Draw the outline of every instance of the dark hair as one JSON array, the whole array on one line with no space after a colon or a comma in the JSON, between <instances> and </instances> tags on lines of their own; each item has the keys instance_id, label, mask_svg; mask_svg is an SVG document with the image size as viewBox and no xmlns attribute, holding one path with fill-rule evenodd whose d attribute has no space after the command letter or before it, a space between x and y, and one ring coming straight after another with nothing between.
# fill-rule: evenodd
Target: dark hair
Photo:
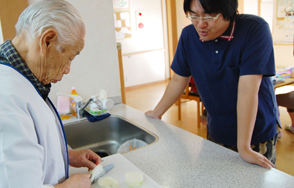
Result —
<instances>
[{"instance_id":1,"label":"dark hair","mask_svg":"<svg viewBox=\"0 0 294 188\"><path fill-rule=\"evenodd\" d=\"M214 13L222 13L224 19L230 20L232 21L235 17L238 12L237 10L238 6L238 0L198 0L205 11L205 12L209 14ZM191 7L191 2L192 4L193 0L184 0L184 10L185 14L189 14L187 13L192 12Z\"/></svg>"}]
</instances>

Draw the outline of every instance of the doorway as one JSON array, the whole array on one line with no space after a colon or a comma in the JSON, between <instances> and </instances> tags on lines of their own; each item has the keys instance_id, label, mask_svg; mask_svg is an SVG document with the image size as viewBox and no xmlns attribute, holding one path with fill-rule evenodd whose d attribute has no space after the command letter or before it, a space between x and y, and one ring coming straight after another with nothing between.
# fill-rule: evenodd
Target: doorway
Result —
<instances>
[{"instance_id":1,"label":"doorway","mask_svg":"<svg viewBox=\"0 0 294 188\"><path fill-rule=\"evenodd\" d=\"M166 0L151 0L147 1L141 0L129 0L129 11L131 28L131 37L128 37L117 39L117 43L121 44L124 78L125 87L128 87L150 83L164 80L170 77L169 70L167 33L166 12ZM138 20L137 12L141 12L144 17L141 21L143 24L142 28L137 28Z\"/></svg>"}]
</instances>

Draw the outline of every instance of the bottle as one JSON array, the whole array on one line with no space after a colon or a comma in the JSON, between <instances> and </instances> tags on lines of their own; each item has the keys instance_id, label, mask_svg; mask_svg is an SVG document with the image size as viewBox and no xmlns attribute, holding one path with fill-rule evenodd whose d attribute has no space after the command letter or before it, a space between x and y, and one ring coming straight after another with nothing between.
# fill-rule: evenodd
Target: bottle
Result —
<instances>
[{"instance_id":1,"label":"bottle","mask_svg":"<svg viewBox=\"0 0 294 188\"><path fill-rule=\"evenodd\" d=\"M76 102L75 102L74 98L71 97L70 99L71 107L72 116L77 116ZM73 95L78 95L78 93L77 93L75 88L73 87L72 86L71 93Z\"/></svg>"}]
</instances>

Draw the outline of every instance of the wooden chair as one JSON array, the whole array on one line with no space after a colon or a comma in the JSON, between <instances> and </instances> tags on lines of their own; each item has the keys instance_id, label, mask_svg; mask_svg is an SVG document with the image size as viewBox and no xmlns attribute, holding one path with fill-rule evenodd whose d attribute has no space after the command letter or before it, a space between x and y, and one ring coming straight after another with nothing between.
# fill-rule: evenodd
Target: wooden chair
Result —
<instances>
[{"instance_id":1,"label":"wooden chair","mask_svg":"<svg viewBox=\"0 0 294 188\"><path fill-rule=\"evenodd\" d=\"M201 126L200 122L201 124L200 118L202 117L200 117L203 112L204 108L203 103L202 106L201 104L201 102L202 104L201 99L199 94L191 93L190 92L190 88L189 84L188 84L184 92L178 100L177 102L178 106L178 119L181 120L181 99L194 100L197 102L197 124L199 128ZM201 107L201 112L200 109L200 105L203 107Z\"/></svg>"}]
</instances>

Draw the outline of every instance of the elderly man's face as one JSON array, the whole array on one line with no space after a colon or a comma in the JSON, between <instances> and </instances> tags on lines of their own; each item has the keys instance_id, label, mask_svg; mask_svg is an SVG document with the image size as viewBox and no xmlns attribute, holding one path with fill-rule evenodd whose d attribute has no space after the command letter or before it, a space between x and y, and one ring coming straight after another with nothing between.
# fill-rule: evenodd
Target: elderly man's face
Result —
<instances>
[{"instance_id":1,"label":"elderly man's face","mask_svg":"<svg viewBox=\"0 0 294 188\"><path fill-rule=\"evenodd\" d=\"M74 43L74 44L62 46L62 49L56 50L60 47L58 47L59 42L51 42L48 46L46 50L46 56L42 59L42 63L40 73L41 71L40 77L38 78L41 83L45 85L51 83L56 83L61 80L64 74L68 74L70 71L71 62L75 57L77 55L81 52L84 46L84 35L82 35L77 42Z\"/></svg>"}]
</instances>

